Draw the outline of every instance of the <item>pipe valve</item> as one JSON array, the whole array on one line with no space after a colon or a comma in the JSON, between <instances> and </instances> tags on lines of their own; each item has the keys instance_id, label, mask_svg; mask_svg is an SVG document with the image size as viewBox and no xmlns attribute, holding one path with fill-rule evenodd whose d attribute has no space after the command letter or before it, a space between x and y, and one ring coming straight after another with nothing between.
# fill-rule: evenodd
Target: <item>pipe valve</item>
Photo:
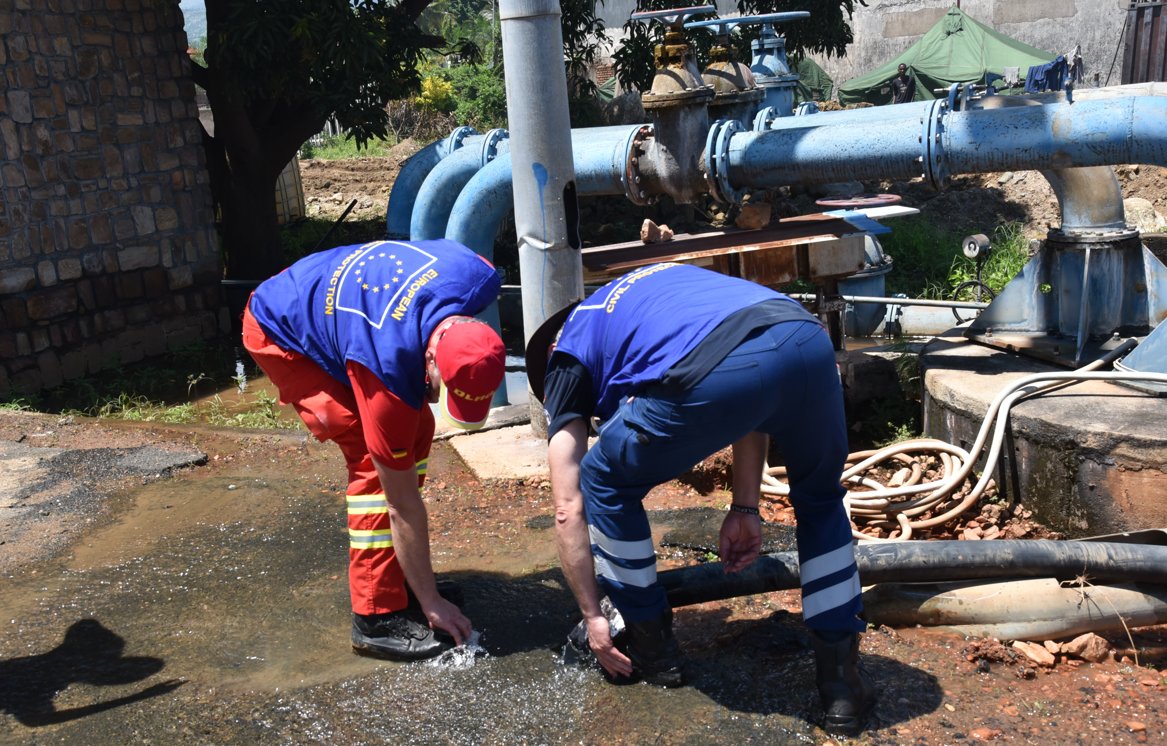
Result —
<instances>
[{"instance_id":1,"label":"pipe valve","mask_svg":"<svg viewBox=\"0 0 1167 746\"><path fill-rule=\"evenodd\" d=\"M651 90L641 95L645 110L694 103L704 103L713 98L714 91L702 78L683 32L685 21L692 17L716 12L716 6L708 5L683 8L633 13L629 18L639 21L659 20L666 28L664 42L656 47L655 55L657 65Z\"/></svg>"}]
</instances>

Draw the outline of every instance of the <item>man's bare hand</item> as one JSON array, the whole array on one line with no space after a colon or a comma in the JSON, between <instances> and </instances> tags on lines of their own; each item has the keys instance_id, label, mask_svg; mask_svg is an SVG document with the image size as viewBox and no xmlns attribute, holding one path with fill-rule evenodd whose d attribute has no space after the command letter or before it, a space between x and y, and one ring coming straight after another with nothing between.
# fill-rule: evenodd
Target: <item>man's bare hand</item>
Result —
<instances>
[{"instance_id":1,"label":"man's bare hand","mask_svg":"<svg viewBox=\"0 0 1167 746\"><path fill-rule=\"evenodd\" d=\"M588 642L598 661L605 671L614 676L620 676L631 677L633 670L631 660L616 648L611 639L609 622L603 615L587 618Z\"/></svg>"},{"instance_id":2,"label":"man's bare hand","mask_svg":"<svg viewBox=\"0 0 1167 746\"><path fill-rule=\"evenodd\" d=\"M457 645L461 645L470 637L473 628L471 622L460 610L457 606L443 598L439 597L435 603L424 611L431 628L437 630L443 630L453 637Z\"/></svg>"},{"instance_id":3,"label":"man's bare hand","mask_svg":"<svg viewBox=\"0 0 1167 746\"><path fill-rule=\"evenodd\" d=\"M756 560L760 552L762 542L760 520L759 516L733 512L728 512L724 520L720 532L719 553L726 572L731 573L744 569Z\"/></svg>"}]
</instances>

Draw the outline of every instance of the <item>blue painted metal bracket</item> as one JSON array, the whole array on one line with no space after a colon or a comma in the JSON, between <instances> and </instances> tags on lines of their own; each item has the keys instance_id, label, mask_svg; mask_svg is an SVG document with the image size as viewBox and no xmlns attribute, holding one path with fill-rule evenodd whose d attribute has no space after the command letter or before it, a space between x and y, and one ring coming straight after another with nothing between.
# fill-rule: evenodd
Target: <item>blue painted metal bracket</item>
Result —
<instances>
[{"instance_id":1,"label":"blue painted metal bracket","mask_svg":"<svg viewBox=\"0 0 1167 746\"><path fill-rule=\"evenodd\" d=\"M892 233L891 229L869 217L863 211L849 210L834 210L823 213L830 216L841 218L860 231L873 235L878 235Z\"/></svg>"}]
</instances>

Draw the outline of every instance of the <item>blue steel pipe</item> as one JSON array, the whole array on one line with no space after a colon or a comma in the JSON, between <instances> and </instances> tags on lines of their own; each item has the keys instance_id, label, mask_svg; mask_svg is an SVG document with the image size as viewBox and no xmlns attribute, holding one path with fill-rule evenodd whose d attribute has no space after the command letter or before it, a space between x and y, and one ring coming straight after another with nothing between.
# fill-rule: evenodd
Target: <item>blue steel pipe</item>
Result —
<instances>
[{"instance_id":1,"label":"blue steel pipe","mask_svg":"<svg viewBox=\"0 0 1167 746\"><path fill-rule=\"evenodd\" d=\"M492 260L494 241L500 226L513 207L513 189L510 154L504 153L479 171L466 183L454 204L449 217L445 237L463 244L487 258ZM618 195L625 193L624 175L628 144L640 125L594 128L572 131L572 145L577 192L581 196Z\"/></svg>"},{"instance_id":2,"label":"blue steel pipe","mask_svg":"<svg viewBox=\"0 0 1167 746\"><path fill-rule=\"evenodd\" d=\"M457 127L448 137L431 143L406 160L395 179L386 208L386 237L391 240L404 240L409 238L410 223L418 189L433 168L443 159L464 145L479 142L483 138L470 126Z\"/></svg>"},{"instance_id":3,"label":"blue steel pipe","mask_svg":"<svg viewBox=\"0 0 1167 746\"><path fill-rule=\"evenodd\" d=\"M509 148L505 130L491 130L476 146L464 147L439 162L426 177L417 193L410 224L410 240L429 240L444 237L450 212L459 193L475 173L494 158L500 152L506 152Z\"/></svg>"},{"instance_id":4,"label":"blue steel pipe","mask_svg":"<svg viewBox=\"0 0 1167 746\"><path fill-rule=\"evenodd\" d=\"M513 209L513 187L511 154L505 151L471 176L459 193L449 213L445 237L463 244L493 262L494 241L502 222ZM576 186L580 196L615 195L624 194L623 175L628 143L639 127L618 126L572 131L572 144ZM501 329L498 303L494 302L478 316L496 329ZM507 404L505 390L500 388L492 402L495 407Z\"/></svg>"},{"instance_id":5,"label":"blue steel pipe","mask_svg":"<svg viewBox=\"0 0 1167 746\"><path fill-rule=\"evenodd\" d=\"M812 117L815 121L809 122L801 117L776 117L770 123L768 129L775 130L812 126L816 123L835 125L869 125L890 120L903 120L910 117L919 118L930 116L934 101L922 101L896 105L875 106L825 112L819 112ZM820 115L825 119L817 119Z\"/></svg>"},{"instance_id":6,"label":"blue steel pipe","mask_svg":"<svg viewBox=\"0 0 1167 746\"><path fill-rule=\"evenodd\" d=\"M951 113L946 118L944 138L949 173L967 173L1049 168L1065 168L1129 163L1167 165L1167 99L1160 97L1134 97L1125 99L1092 100L1027 107Z\"/></svg>"},{"instance_id":7,"label":"blue steel pipe","mask_svg":"<svg viewBox=\"0 0 1167 746\"><path fill-rule=\"evenodd\" d=\"M729 142L726 159L729 182L735 189L764 188L880 178L905 179L926 175L939 187L950 174L1036 169L1061 169L1129 163L1167 165L1167 100L1161 97L1135 97L1127 99L1092 100L1039 106L951 112L941 100L930 102L930 112L922 116L920 106L902 105L885 107L887 117L839 115L833 112L809 117L788 118L769 131L735 133Z\"/></svg>"}]
</instances>

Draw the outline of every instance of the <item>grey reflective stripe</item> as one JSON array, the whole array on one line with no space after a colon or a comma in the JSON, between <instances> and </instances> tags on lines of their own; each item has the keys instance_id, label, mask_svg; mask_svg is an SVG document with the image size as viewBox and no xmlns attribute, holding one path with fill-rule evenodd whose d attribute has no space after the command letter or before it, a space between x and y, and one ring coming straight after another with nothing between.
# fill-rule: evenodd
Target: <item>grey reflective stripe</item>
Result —
<instances>
[{"instance_id":1,"label":"grey reflective stripe","mask_svg":"<svg viewBox=\"0 0 1167 746\"><path fill-rule=\"evenodd\" d=\"M851 603L862 592L857 570L850 578L804 597L802 602L804 619L809 618Z\"/></svg>"},{"instance_id":2,"label":"grey reflective stripe","mask_svg":"<svg viewBox=\"0 0 1167 746\"><path fill-rule=\"evenodd\" d=\"M636 541L623 541L614 539L605 535L594 526L588 525L590 542L600 548L609 556L629 560L644 560L650 558L655 559L655 552L651 537Z\"/></svg>"},{"instance_id":3,"label":"grey reflective stripe","mask_svg":"<svg viewBox=\"0 0 1167 746\"><path fill-rule=\"evenodd\" d=\"M356 533L352 531L349 532L349 540L350 546L368 546L375 545L392 546L392 533L388 530L365 533Z\"/></svg>"},{"instance_id":4,"label":"grey reflective stripe","mask_svg":"<svg viewBox=\"0 0 1167 746\"><path fill-rule=\"evenodd\" d=\"M803 585L807 585L819 579L848 568L855 565L855 551L853 546L848 540L848 543L836 549L813 558L800 565L800 580Z\"/></svg>"},{"instance_id":5,"label":"grey reflective stripe","mask_svg":"<svg viewBox=\"0 0 1167 746\"><path fill-rule=\"evenodd\" d=\"M366 499L355 499L349 498L346 504L348 509L377 508L387 506L387 500L383 495L378 497Z\"/></svg>"},{"instance_id":6,"label":"grey reflective stripe","mask_svg":"<svg viewBox=\"0 0 1167 746\"><path fill-rule=\"evenodd\" d=\"M628 585L645 588L656 582L657 576L655 563L643 568L633 569L621 567L610 563L602 557L596 556L594 560L595 574L613 581Z\"/></svg>"}]
</instances>

